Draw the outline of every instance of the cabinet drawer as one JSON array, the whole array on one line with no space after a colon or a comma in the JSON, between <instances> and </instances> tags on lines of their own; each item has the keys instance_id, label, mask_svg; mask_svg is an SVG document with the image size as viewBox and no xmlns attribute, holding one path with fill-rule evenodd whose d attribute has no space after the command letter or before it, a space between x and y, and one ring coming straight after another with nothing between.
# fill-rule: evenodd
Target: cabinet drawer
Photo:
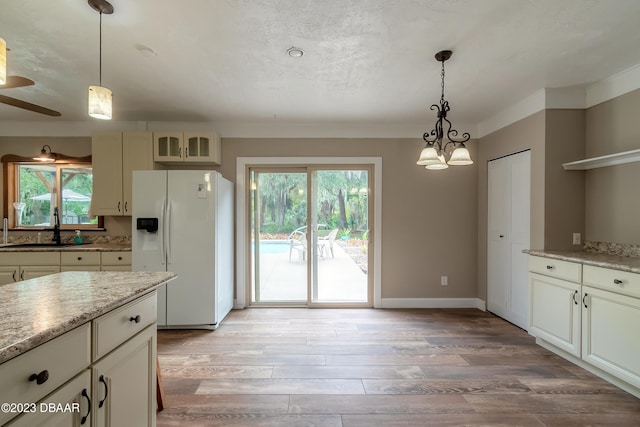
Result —
<instances>
[{"instance_id":1,"label":"cabinet drawer","mask_svg":"<svg viewBox=\"0 0 640 427\"><path fill-rule=\"evenodd\" d=\"M154 291L92 321L94 334L92 343L93 355L93 361L98 360L119 345L142 330L147 326L156 322L156 292Z\"/></svg>"},{"instance_id":2,"label":"cabinet drawer","mask_svg":"<svg viewBox=\"0 0 640 427\"><path fill-rule=\"evenodd\" d=\"M549 276L578 283L580 283L582 278L582 264L548 258L533 256L529 256L529 271Z\"/></svg>"},{"instance_id":3,"label":"cabinet drawer","mask_svg":"<svg viewBox=\"0 0 640 427\"><path fill-rule=\"evenodd\" d=\"M61 252L61 265L77 266L90 265L100 265L100 252L79 252Z\"/></svg>"},{"instance_id":4,"label":"cabinet drawer","mask_svg":"<svg viewBox=\"0 0 640 427\"><path fill-rule=\"evenodd\" d=\"M101 257L102 255L102 260L101 265L109 265L113 266L120 265L131 265L131 252L102 252Z\"/></svg>"},{"instance_id":5,"label":"cabinet drawer","mask_svg":"<svg viewBox=\"0 0 640 427\"><path fill-rule=\"evenodd\" d=\"M60 262L60 252L50 252L3 252L0 258L0 265L52 265L59 266Z\"/></svg>"},{"instance_id":6,"label":"cabinet drawer","mask_svg":"<svg viewBox=\"0 0 640 427\"><path fill-rule=\"evenodd\" d=\"M583 284L621 294L640 298L640 274L586 265L585 264L583 272Z\"/></svg>"},{"instance_id":7,"label":"cabinet drawer","mask_svg":"<svg viewBox=\"0 0 640 427\"><path fill-rule=\"evenodd\" d=\"M37 347L0 365L0 402L11 402L20 403L37 402L90 365L90 325L87 323ZM41 384L28 380L32 374L37 374L48 371L48 379ZM17 414L0 412L0 426Z\"/></svg>"}]
</instances>

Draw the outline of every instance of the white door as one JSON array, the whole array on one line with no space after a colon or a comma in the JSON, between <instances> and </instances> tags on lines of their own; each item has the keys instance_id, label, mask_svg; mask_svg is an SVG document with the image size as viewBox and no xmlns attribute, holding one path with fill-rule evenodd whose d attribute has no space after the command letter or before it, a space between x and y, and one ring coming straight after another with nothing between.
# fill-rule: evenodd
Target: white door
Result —
<instances>
[{"instance_id":1,"label":"white door","mask_svg":"<svg viewBox=\"0 0 640 427\"><path fill-rule=\"evenodd\" d=\"M487 306L490 311L522 328L527 329L528 315L528 258L521 250L529 248L530 234L530 150L515 154L488 162L488 217Z\"/></svg>"}]
</instances>

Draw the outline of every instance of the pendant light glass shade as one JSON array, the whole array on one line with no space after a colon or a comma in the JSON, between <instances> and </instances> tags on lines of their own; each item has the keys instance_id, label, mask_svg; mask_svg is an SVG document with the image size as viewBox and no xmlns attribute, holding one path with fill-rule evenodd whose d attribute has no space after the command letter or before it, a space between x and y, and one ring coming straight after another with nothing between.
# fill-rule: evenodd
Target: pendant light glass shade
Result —
<instances>
[{"instance_id":1,"label":"pendant light glass shade","mask_svg":"<svg viewBox=\"0 0 640 427\"><path fill-rule=\"evenodd\" d=\"M416 164L421 165L426 165L430 163L437 162L439 161L437 152L434 147L430 147L429 146L424 148L421 152L420 157Z\"/></svg>"},{"instance_id":2,"label":"pendant light glass shade","mask_svg":"<svg viewBox=\"0 0 640 427\"><path fill-rule=\"evenodd\" d=\"M425 168L431 170L440 170L448 168L448 166L444 158L444 154L440 154L437 158L437 159L426 164Z\"/></svg>"},{"instance_id":3,"label":"pendant light glass shade","mask_svg":"<svg viewBox=\"0 0 640 427\"><path fill-rule=\"evenodd\" d=\"M88 92L88 112L89 116L99 119L108 120L112 118L112 91L102 86L90 86Z\"/></svg>"},{"instance_id":4,"label":"pendant light glass shade","mask_svg":"<svg viewBox=\"0 0 640 427\"><path fill-rule=\"evenodd\" d=\"M6 43L4 39L0 38L0 85L4 85L6 82L7 67L6 66Z\"/></svg>"},{"instance_id":5,"label":"pendant light glass shade","mask_svg":"<svg viewBox=\"0 0 640 427\"><path fill-rule=\"evenodd\" d=\"M448 162L449 165L467 165L474 164L470 157L468 149L462 144L461 146L455 149L452 153L450 158Z\"/></svg>"}]
</instances>

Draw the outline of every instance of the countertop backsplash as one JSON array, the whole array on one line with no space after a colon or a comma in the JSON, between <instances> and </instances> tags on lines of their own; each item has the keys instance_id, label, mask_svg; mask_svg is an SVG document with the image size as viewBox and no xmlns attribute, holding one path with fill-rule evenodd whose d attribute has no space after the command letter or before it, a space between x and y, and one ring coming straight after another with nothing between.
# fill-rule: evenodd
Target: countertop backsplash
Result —
<instances>
[{"instance_id":1,"label":"countertop backsplash","mask_svg":"<svg viewBox=\"0 0 640 427\"><path fill-rule=\"evenodd\" d=\"M583 247L585 252L624 256L629 257L640 257L640 245L602 242L589 241L585 241Z\"/></svg>"},{"instance_id":2,"label":"countertop backsplash","mask_svg":"<svg viewBox=\"0 0 640 427\"><path fill-rule=\"evenodd\" d=\"M92 232L82 233L83 241L84 244L116 244L131 245L131 236L127 235L98 235ZM9 231L7 242L9 244L14 244L37 243L37 233L21 234L14 234ZM61 242L67 244L74 243L75 234L74 230L63 230L61 233ZM43 243L51 241L52 232L46 231L41 233L41 242Z\"/></svg>"}]
</instances>

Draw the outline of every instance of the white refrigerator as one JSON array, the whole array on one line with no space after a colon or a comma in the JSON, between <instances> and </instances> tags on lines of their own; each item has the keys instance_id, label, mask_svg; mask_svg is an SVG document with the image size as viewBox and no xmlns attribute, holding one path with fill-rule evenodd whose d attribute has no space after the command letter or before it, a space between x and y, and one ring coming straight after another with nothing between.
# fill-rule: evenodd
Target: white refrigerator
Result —
<instances>
[{"instance_id":1,"label":"white refrigerator","mask_svg":"<svg viewBox=\"0 0 640 427\"><path fill-rule=\"evenodd\" d=\"M158 327L188 329L215 329L233 307L234 288L233 283L234 254L233 229L233 184L215 171L187 170L133 171L132 256L132 271L170 271L177 274L177 278L158 289Z\"/></svg>"}]
</instances>

